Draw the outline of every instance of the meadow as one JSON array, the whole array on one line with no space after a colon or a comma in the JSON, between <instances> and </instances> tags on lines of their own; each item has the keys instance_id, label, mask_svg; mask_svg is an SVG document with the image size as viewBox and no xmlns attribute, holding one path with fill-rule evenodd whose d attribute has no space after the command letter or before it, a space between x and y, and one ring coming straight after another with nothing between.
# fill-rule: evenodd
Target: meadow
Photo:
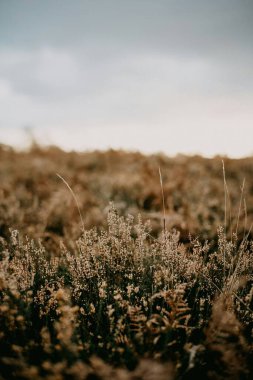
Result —
<instances>
[{"instance_id":1,"label":"meadow","mask_svg":"<svg viewBox=\"0 0 253 380\"><path fill-rule=\"evenodd\" d=\"M237 160L219 157L209 159L198 156L188 157L182 155L172 158L159 154L146 156L140 153L109 150L80 153L63 151L56 147L42 148L34 144L29 151L18 152L4 145L0 145L0 380L25 379L125 380L252 379L253 371L253 244L252 236L253 210L253 157Z\"/></svg>"}]
</instances>

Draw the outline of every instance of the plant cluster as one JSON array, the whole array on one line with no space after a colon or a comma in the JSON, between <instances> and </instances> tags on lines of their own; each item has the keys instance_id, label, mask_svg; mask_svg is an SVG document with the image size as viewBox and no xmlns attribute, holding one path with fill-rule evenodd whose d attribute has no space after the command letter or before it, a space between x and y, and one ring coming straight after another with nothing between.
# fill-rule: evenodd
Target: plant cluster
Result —
<instances>
[{"instance_id":1,"label":"plant cluster","mask_svg":"<svg viewBox=\"0 0 253 380\"><path fill-rule=\"evenodd\" d=\"M171 159L161 154L146 156L139 153L127 153L122 151L90 152L83 153L65 152L53 147L45 149L34 146L27 152L17 152L5 146L0 146L0 236L10 238L9 228L17 229L24 235L42 239L44 244L52 250L57 249L60 240L64 238L66 242L76 240L80 234L80 223L79 214L69 190L55 173L59 173L68 183L78 199L86 228L105 227L109 201L113 201L120 214L126 216L130 214L136 217L141 213L144 221L150 220L153 234L158 236L163 226L163 206L159 176L159 166L162 174L166 216L166 225L168 229L176 228L180 233L180 239L185 243L189 242L189 233L195 236L199 234L200 241L217 240L217 228L224 223L225 208L221 158L208 159L197 156L192 157L180 156ZM227 229L236 230L241 193L240 188L246 178L241 206L237 234L241 240L253 222L253 158L235 160L224 158L230 202L227 203Z\"/></svg>"},{"instance_id":2,"label":"plant cluster","mask_svg":"<svg viewBox=\"0 0 253 380\"><path fill-rule=\"evenodd\" d=\"M0 379L7 380L49 379L103 380L110 379L135 380L191 379L195 378L212 379L251 379L253 372L253 244L245 222L240 236L240 211L234 223L226 222L226 228L219 227L216 231L215 243L210 243L203 238L181 237L183 232L169 227L152 230L152 222L147 221L146 214L124 215L122 209L111 202L106 209L107 216L104 222L100 213L96 227L80 229L77 210L68 191L53 172L56 165L50 157L54 154L60 158L58 165L71 171L69 161L76 160L80 166L81 161L98 159L90 178L101 180L99 165L103 166L106 157L117 155L137 165L132 156L121 152L94 153L85 155L67 154L54 149L48 152L36 149L33 153L17 153L2 147L1 155L6 160L0 164L5 170L6 181L1 183L1 218L2 227L0 241ZM18 156L24 166L21 173L7 158ZM75 181L74 192L79 196L78 184L87 181L80 177ZM39 176L40 160L50 160ZM54 225L52 215L60 217L61 223ZM44 236L55 237L54 244ZM30 183L25 183L23 178L30 176ZM168 206L167 192L165 180L165 199ZM53 187L62 189L49 194ZM138 201L136 197L134 210L138 210ZM196 164L200 158L188 159ZM148 162L148 158L140 156L143 162ZM150 161L163 159L153 156ZM43 209L43 205L48 201L52 202ZM208 209L208 204L202 204L203 209ZM129 180L125 188L132 186ZM124 202L127 192L122 195Z\"/></svg>"}]
</instances>

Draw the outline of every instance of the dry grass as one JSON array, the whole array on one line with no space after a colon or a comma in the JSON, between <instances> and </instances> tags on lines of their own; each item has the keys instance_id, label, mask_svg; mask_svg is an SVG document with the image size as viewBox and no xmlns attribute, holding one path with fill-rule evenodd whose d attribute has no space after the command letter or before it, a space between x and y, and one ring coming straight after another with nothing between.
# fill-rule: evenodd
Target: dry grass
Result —
<instances>
[{"instance_id":1,"label":"dry grass","mask_svg":"<svg viewBox=\"0 0 253 380\"><path fill-rule=\"evenodd\" d=\"M220 225L224 225L224 197L221 159L207 160L199 157L170 159L161 155L146 157L138 153L132 154L121 152L65 153L55 148L44 150L35 147L26 153L17 153L3 146L0 150L0 299L0 379L124 379L128 380L191 379L252 379L253 341L253 244L249 227L252 220L253 194L253 158L236 161L225 159L226 185L230 192L231 208L227 202L226 232ZM247 201L247 220L243 209L244 197ZM80 205L80 211L83 216L83 228L76 204ZM162 198L159 174L159 166L162 174ZM239 191L245 177L246 181L244 191ZM74 192L75 201L68 187ZM58 172L67 184L58 177ZM165 211L165 230L163 208Z\"/></svg>"}]
</instances>

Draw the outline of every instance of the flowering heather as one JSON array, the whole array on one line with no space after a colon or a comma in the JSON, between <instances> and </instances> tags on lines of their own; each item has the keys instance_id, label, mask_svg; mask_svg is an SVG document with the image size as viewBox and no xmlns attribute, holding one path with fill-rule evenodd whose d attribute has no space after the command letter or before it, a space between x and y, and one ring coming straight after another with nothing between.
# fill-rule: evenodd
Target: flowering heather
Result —
<instances>
[{"instance_id":1,"label":"flowering heather","mask_svg":"<svg viewBox=\"0 0 253 380\"><path fill-rule=\"evenodd\" d=\"M208 160L200 157L170 159L161 155L145 157L140 154L110 151L80 154L63 152L54 147L44 151L36 146L26 153L17 153L6 147L0 148L0 379L84 379L160 380L171 379L251 379L253 374L253 244L250 227L252 219L253 195L253 159L225 161L227 190L225 208L221 159ZM163 203L158 171L159 166L162 174L165 209L165 229L163 225ZM76 198L76 202L68 188L56 173L66 180ZM78 206L83 217L84 229L80 221ZM246 185L241 189L244 177Z\"/></svg>"}]
</instances>

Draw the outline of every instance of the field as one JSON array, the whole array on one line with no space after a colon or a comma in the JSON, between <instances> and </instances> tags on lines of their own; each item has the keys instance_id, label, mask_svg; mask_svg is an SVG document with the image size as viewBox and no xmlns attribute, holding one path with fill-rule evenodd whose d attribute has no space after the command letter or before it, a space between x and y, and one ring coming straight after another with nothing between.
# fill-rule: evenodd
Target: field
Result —
<instances>
[{"instance_id":1,"label":"field","mask_svg":"<svg viewBox=\"0 0 253 380\"><path fill-rule=\"evenodd\" d=\"M253 244L251 226L253 222L253 157L239 160L218 157L211 159L181 156L169 158L162 154L148 156L120 151L66 153L55 147L44 149L34 144L28 152L17 152L6 146L0 147L0 380L23 379L129 380L218 379L253 379Z\"/></svg>"}]
</instances>

